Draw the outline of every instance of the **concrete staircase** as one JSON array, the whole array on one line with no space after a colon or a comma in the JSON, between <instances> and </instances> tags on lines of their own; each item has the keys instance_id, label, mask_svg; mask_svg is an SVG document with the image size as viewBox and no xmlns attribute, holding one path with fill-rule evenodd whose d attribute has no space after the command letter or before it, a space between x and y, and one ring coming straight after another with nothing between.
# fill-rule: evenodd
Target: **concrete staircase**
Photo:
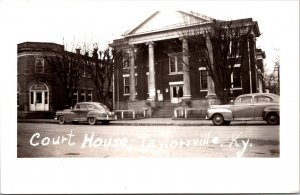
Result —
<instances>
[{"instance_id":1,"label":"concrete staircase","mask_svg":"<svg viewBox=\"0 0 300 195\"><path fill-rule=\"evenodd\" d=\"M165 102L159 102L156 107L155 110L152 115L152 118L170 118L174 116L174 108L175 108L179 105L177 104L173 104L168 101L163 101Z\"/></svg>"}]
</instances>

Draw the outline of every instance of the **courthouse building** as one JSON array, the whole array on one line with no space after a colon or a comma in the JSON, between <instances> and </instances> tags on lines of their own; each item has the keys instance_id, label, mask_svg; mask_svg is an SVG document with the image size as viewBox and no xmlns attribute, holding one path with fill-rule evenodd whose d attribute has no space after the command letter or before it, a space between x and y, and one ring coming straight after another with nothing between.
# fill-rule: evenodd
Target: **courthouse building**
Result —
<instances>
[{"instance_id":1,"label":"courthouse building","mask_svg":"<svg viewBox=\"0 0 300 195\"><path fill-rule=\"evenodd\" d=\"M59 82L56 74L52 67L45 58L47 57L54 58L64 50L64 46L59 44L38 42L25 42L18 44L17 52L17 97L18 117L43 118L51 118L56 110L65 108L64 101L64 91L63 87ZM71 106L80 101L97 101L96 89L90 79L86 77L85 73L83 73L81 81L76 89L73 90L72 105L67 106ZM75 53L67 52L70 55L75 55ZM77 55L79 55L79 49Z\"/></svg>"},{"instance_id":2,"label":"courthouse building","mask_svg":"<svg viewBox=\"0 0 300 195\"><path fill-rule=\"evenodd\" d=\"M184 55L184 53L194 46L179 33L194 27L205 30L213 23L214 19L203 15L190 12L174 11L176 12L165 12L157 11L143 22L125 33L121 39L114 40L112 47L123 48L126 54L123 58L123 68L115 70L114 87L114 105L115 109L141 110L150 105L158 114L153 116L172 116L174 108L179 107L184 100L189 100L190 104L189 106L193 108L207 108L216 98L213 80L208 76L206 68L201 63L196 55ZM248 40L247 47L243 48L246 54L240 62L234 65L234 69L231 79L230 97L233 98L241 94L259 92L263 92L263 65L262 61L265 57L264 51L256 49L256 39L260 34L258 24L250 18L231 21L236 24L243 23L252 26L252 38ZM211 45L209 56L214 62L217 57L215 54L214 45ZM178 45L171 50L169 49L171 44ZM183 62L188 66L194 68L183 68ZM189 24L185 21L195 21ZM165 109L165 113L159 111ZM239 69L243 66L243 70Z\"/></svg>"}]
</instances>

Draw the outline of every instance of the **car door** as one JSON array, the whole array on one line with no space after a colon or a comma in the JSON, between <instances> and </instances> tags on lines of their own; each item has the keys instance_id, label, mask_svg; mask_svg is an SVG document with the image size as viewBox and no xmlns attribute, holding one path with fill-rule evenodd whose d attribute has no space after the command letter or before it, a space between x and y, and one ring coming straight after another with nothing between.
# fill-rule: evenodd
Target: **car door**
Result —
<instances>
[{"instance_id":1,"label":"car door","mask_svg":"<svg viewBox=\"0 0 300 195\"><path fill-rule=\"evenodd\" d=\"M234 120L253 120L254 118L254 110L253 97L250 95L246 95L248 96L242 96L237 98L235 102L234 101L233 112L232 110Z\"/></svg>"},{"instance_id":2,"label":"car door","mask_svg":"<svg viewBox=\"0 0 300 195\"><path fill-rule=\"evenodd\" d=\"M254 98L254 114L255 120L263 120L263 112L265 108L266 107L272 105L274 105L273 100L272 98L265 95L256 95Z\"/></svg>"},{"instance_id":3,"label":"car door","mask_svg":"<svg viewBox=\"0 0 300 195\"><path fill-rule=\"evenodd\" d=\"M88 104L81 104L80 109L80 120L83 121L87 121L87 115L90 110L88 108Z\"/></svg>"},{"instance_id":4,"label":"car door","mask_svg":"<svg viewBox=\"0 0 300 195\"><path fill-rule=\"evenodd\" d=\"M80 104L76 104L72 110L72 119L70 120L75 121L79 121L80 119Z\"/></svg>"}]
</instances>

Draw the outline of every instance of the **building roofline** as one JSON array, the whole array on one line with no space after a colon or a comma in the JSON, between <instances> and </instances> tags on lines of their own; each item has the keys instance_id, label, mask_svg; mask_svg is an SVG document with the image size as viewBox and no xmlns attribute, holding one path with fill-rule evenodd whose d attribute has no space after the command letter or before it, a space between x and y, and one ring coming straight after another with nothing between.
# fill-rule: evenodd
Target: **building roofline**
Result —
<instances>
[{"instance_id":1,"label":"building roofline","mask_svg":"<svg viewBox=\"0 0 300 195\"><path fill-rule=\"evenodd\" d=\"M25 42L17 44L17 47L18 53L26 52L47 51L53 52L64 51L64 45L59 44L55 43L45 42Z\"/></svg>"}]
</instances>

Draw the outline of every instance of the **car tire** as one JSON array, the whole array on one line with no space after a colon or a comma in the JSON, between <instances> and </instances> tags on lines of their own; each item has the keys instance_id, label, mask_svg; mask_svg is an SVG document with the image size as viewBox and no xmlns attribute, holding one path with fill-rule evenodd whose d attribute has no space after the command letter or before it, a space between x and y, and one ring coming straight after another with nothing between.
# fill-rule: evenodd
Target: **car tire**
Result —
<instances>
[{"instance_id":1,"label":"car tire","mask_svg":"<svg viewBox=\"0 0 300 195\"><path fill-rule=\"evenodd\" d=\"M89 117L88 119L88 123L91 125L95 125L96 123L96 118L92 117Z\"/></svg>"},{"instance_id":2,"label":"car tire","mask_svg":"<svg viewBox=\"0 0 300 195\"><path fill-rule=\"evenodd\" d=\"M66 121L65 120L64 116L59 116L58 120L59 124L63 125L63 123L64 125Z\"/></svg>"},{"instance_id":3,"label":"car tire","mask_svg":"<svg viewBox=\"0 0 300 195\"><path fill-rule=\"evenodd\" d=\"M220 114L214 114L212 118L213 124L217 126L223 125L224 123L224 119L222 115Z\"/></svg>"},{"instance_id":4,"label":"car tire","mask_svg":"<svg viewBox=\"0 0 300 195\"><path fill-rule=\"evenodd\" d=\"M102 121L103 126L104 125L108 125L110 121Z\"/></svg>"},{"instance_id":5,"label":"car tire","mask_svg":"<svg viewBox=\"0 0 300 195\"><path fill-rule=\"evenodd\" d=\"M279 116L275 113L269 113L266 118L267 123L270 125L278 125L279 123Z\"/></svg>"}]
</instances>

